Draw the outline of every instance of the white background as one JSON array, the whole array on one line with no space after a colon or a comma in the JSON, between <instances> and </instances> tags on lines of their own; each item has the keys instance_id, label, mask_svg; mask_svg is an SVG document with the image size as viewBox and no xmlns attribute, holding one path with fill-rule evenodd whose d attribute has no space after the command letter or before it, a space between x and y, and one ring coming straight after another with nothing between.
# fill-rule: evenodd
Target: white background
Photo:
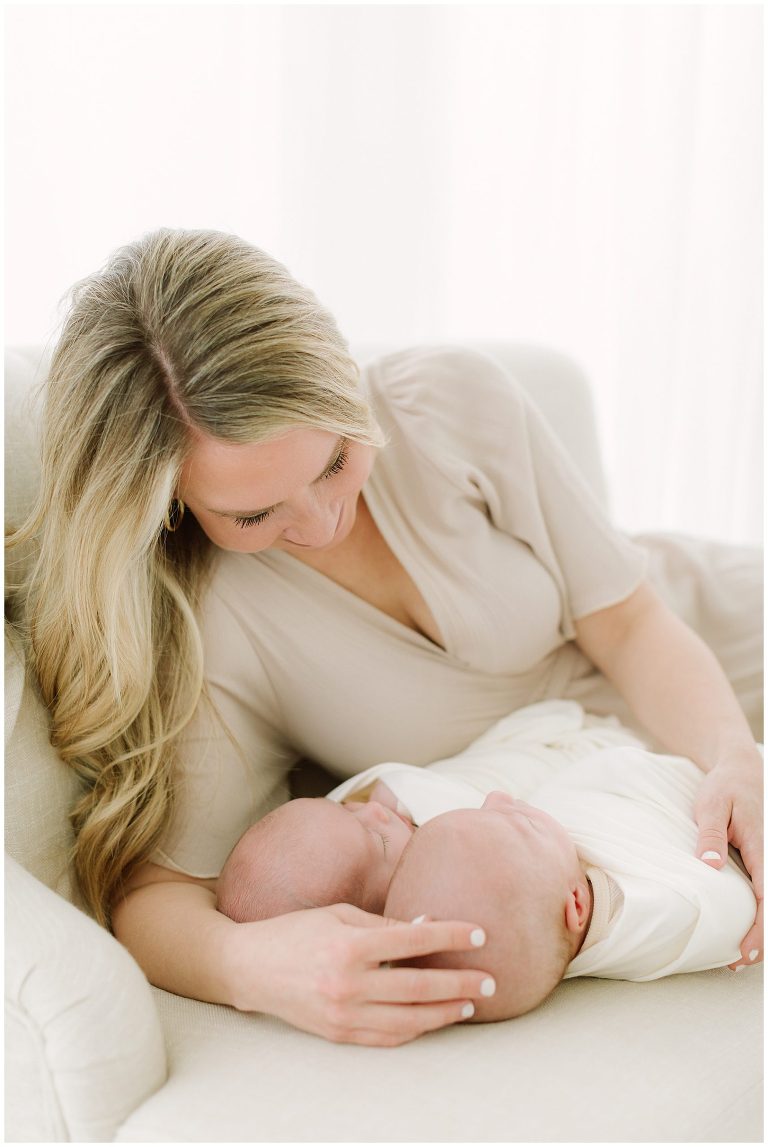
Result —
<instances>
[{"instance_id":1,"label":"white background","mask_svg":"<svg viewBox=\"0 0 768 1147\"><path fill-rule=\"evenodd\" d=\"M6 341L11 344L49 341L59 320L58 300L74 281L96 269L116 246L158 226L210 227L237 232L280 259L330 307L350 342L502 338L549 344L576 357L593 382L616 521L627 529L661 528L745 542L761 538L762 252L762 11L759 5L148 5L7 5L6 252Z\"/></svg>"}]
</instances>

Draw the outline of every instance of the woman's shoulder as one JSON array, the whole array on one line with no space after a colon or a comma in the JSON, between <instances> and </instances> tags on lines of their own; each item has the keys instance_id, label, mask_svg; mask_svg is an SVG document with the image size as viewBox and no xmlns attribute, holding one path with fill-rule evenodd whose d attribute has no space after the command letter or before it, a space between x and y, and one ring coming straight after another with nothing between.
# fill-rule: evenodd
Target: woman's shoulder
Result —
<instances>
[{"instance_id":1,"label":"woman's shoulder","mask_svg":"<svg viewBox=\"0 0 768 1147\"><path fill-rule=\"evenodd\" d=\"M485 428L493 434L500 422L507 427L524 419L525 398L521 385L491 356L469 347L444 344L427 344L407 348L381 357L366 365L363 372L364 385L381 421L389 432L399 427L423 435L425 439L446 444L467 438L483 437Z\"/></svg>"},{"instance_id":2,"label":"woman's shoulder","mask_svg":"<svg viewBox=\"0 0 768 1147\"><path fill-rule=\"evenodd\" d=\"M444 391L474 391L485 386L514 388L515 382L492 356L468 346L445 344L419 344L378 357L363 367L363 376L372 391L404 404Z\"/></svg>"}]
</instances>

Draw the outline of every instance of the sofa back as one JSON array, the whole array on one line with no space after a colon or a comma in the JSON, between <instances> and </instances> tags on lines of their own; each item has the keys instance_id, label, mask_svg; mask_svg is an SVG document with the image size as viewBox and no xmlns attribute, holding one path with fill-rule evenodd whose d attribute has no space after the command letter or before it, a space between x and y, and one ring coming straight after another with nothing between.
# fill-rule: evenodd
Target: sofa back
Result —
<instances>
[{"instance_id":1,"label":"sofa back","mask_svg":"<svg viewBox=\"0 0 768 1147\"><path fill-rule=\"evenodd\" d=\"M48 887L81 906L70 862L70 850L74 840L68 814L78 792L79 783L73 771L65 765L50 743L50 720L26 660L22 618L13 588L23 580L34 554L31 544L5 553L5 848L13 858ZM39 347L19 347L6 351L4 404L5 422L5 532L20 526L32 508L40 480L39 439L40 401L39 385L45 380L51 356Z\"/></svg>"},{"instance_id":2,"label":"sofa back","mask_svg":"<svg viewBox=\"0 0 768 1147\"><path fill-rule=\"evenodd\" d=\"M22 525L33 506L40 480L39 429L42 393L40 389L47 375L51 354L39 347L8 348L5 355L4 400L4 484L6 533ZM6 552L5 566L5 615L17 618L17 608L13 592L14 585L21 582L29 568L33 552L31 544Z\"/></svg>"}]
</instances>

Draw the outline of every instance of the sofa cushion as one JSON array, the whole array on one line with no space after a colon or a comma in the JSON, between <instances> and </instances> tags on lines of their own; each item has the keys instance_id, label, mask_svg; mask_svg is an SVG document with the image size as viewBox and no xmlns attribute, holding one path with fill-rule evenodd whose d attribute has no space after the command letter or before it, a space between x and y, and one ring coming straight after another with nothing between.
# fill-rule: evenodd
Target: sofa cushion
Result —
<instances>
[{"instance_id":1,"label":"sofa cushion","mask_svg":"<svg viewBox=\"0 0 768 1147\"><path fill-rule=\"evenodd\" d=\"M107 1142L129 1114L166 1081L167 1066L163 1034L148 981L128 952L105 930L32 877L11 859L5 858L6 940L5 996L6 1000L5 1113L6 1141Z\"/></svg>"},{"instance_id":2,"label":"sofa cushion","mask_svg":"<svg viewBox=\"0 0 768 1147\"><path fill-rule=\"evenodd\" d=\"M46 710L35 684L26 668L22 640L11 624L5 621L5 737L5 831L6 849L15 860L47 886L70 901L81 904L68 856L74 837L67 815L79 791L79 781L72 769L65 765L49 742L50 724Z\"/></svg>"},{"instance_id":3,"label":"sofa cushion","mask_svg":"<svg viewBox=\"0 0 768 1147\"><path fill-rule=\"evenodd\" d=\"M251 1015L155 991L171 1064L171 1079L122 1125L116 1141L301 1142L599 1142L760 1141L762 1092L762 971L753 967L738 974L725 969L642 983L585 979L564 982L540 1008L518 1019L489 1025L457 1025L398 1048L386 1049L330 1044L269 1016Z\"/></svg>"}]
</instances>

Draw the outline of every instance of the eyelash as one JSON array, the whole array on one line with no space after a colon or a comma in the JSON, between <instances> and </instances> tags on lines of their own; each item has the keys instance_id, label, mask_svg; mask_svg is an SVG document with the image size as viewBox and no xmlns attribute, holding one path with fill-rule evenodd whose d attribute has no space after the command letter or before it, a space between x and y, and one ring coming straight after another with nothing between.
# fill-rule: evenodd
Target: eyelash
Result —
<instances>
[{"instance_id":1,"label":"eyelash","mask_svg":"<svg viewBox=\"0 0 768 1147\"><path fill-rule=\"evenodd\" d=\"M261 523L271 516L274 511L271 509L252 516L235 518L235 524L242 529L257 525ZM329 478L343 470L347 463L348 459L348 446L345 444L334 462L322 477L323 480Z\"/></svg>"}]
</instances>

